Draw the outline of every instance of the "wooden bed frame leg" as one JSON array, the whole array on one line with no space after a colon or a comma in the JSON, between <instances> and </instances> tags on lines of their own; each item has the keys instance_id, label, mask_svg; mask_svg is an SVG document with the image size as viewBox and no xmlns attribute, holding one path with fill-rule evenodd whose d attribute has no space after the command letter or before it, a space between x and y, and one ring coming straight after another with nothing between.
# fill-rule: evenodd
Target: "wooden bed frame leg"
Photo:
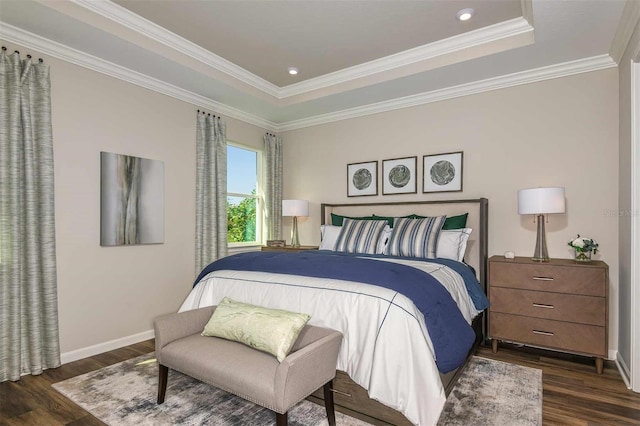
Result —
<instances>
[{"instance_id":1,"label":"wooden bed frame leg","mask_svg":"<svg viewBox=\"0 0 640 426\"><path fill-rule=\"evenodd\" d=\"M164 403L167 384L168 372L169 368L159 363L159 372L158 389L158 393L157 404L161 404Z\"/></svg>"},{"instance_id":2,"label":"wooden bed frame leg","mask_svg":"<svg viewBox=\"0 0 640 426\"><path fill-rule=\"evenodd\" d=\"M332 386L332 380L331 380L325 384L323 388L324 392L324 400L327 417L329 426L334 426L336 425L334 404Z\"/></svg>"},{"instance_id":3,"label":"wooden bed frame leg","mask_svg":"<svg viewBox=\"0 0 640 426\"><path fill-rule=\"evenodd\" d=\"M281 414L276 412L276 426L287 426L288 424L288 413L286 412Z\"/></svg>"},{"instance_id":4,"label":"wooden bed frame leg","mask_svg":"<svg viewBox=\"0 0 640 426\"><path fill-rule=\"evenodd\" d=\"M493 353L497 353L498 351L498 340L494 338L493 340L492 338L492 351Z\"/></svg>"}]
</instances>

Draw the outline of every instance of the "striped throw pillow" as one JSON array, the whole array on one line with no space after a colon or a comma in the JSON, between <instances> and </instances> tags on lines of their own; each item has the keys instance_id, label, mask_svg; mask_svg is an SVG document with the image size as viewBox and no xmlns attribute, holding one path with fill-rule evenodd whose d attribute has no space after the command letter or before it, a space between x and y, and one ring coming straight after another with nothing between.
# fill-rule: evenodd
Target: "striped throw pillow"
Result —
<instances>
[{"instance_id":1,"label":"striped throw pillow","mask_svg":"<svg viewBox=\"0 0 640 426\"><path fill-rule=\"evenodd\" d=\"M387 224L386 220L356 220L345 218L335 247L335 251L350 253L371 254L375 254L378 243L384 229Z\"/></svg>"},{"instance_id":2,"label":"striped throw pillow","mask_svg":"<svg viewBox=\"0 0 640 426\"><path fill-rule=\"evenodd\" d=\"M402 218L395 219L393 231L388 244L388 254L394 256L414 257L423 258L436 258L437 244L440 232L446 219L446 216L438 216L418 219Z\"/></svg>"}]
</instances>

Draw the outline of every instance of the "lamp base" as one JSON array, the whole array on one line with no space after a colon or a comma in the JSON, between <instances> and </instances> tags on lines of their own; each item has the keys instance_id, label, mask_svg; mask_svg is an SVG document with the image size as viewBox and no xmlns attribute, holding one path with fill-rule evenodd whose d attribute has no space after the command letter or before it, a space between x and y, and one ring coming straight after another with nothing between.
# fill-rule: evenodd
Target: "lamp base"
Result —
<instances>
[{"instance_id":1,"label":"lamp base","mask_svg":"<svg viewBox=\"0 0 640 426\"><path fill-rule=\"evenodd\" d=\"M545 223L545 219L543 214L539 214L537 217L537 239L534 254L531 260L538 262L545 262L549 261L549 259L546 242Z\"/></svg>"},{"instance_id":2,"label":"lamp base","mask_svg":"<svg viewBox=\"0 0 640 426\"><path fill-rule=\"evenodd\" d=\"M298 235L297 216L293 216L293 221L291 233L291 246L296 248L301 246L300 245Z\"/></svg>"}]
</instances>

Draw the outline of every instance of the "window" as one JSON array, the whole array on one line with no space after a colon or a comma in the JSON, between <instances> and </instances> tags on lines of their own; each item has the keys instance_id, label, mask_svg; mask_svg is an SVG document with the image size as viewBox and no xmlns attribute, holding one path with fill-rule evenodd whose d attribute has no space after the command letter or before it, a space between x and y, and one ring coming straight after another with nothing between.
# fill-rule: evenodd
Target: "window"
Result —
<instances>
[{"instance_id":1,"label":"window","mask_svg":"<svg viewBox=\"0 0 640 426\"><path fill-rule=\"evenodd\" d=\"M262 226L261 220L262 216L262 201L260 197L261 151L250 148L228 143L227 148L227 201L228 245L232 247L261 244Z\"/></svg>"}]
</instances>

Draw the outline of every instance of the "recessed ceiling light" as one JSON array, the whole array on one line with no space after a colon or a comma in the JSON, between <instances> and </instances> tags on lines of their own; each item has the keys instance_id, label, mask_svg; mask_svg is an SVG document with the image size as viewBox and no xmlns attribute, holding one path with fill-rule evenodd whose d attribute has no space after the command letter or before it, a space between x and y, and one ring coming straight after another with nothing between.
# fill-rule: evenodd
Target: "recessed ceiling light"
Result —
<instances>
[{"instance_id":1,"label":"recessed ceiling light","mask_svg":"<svg viewBox=\"0 0 640 426\"><path fill-rule=\"evenodd\" d=\"M297 75L299 70L295 67L289 67L288 69L288 73L291 75Z\"/></svg>"},{"instance_id":2,"label":"recessed ceiling light","mask_svg":"<svg viewBox=\"0 0 640 426\"><path fill-rule=\"evenodd\" d=\"M472 8L466 8L457 12L456 16L458 20L462 21L466 21L470 19L475 14L475 10Z\"/></svg>"}]
</instances>

